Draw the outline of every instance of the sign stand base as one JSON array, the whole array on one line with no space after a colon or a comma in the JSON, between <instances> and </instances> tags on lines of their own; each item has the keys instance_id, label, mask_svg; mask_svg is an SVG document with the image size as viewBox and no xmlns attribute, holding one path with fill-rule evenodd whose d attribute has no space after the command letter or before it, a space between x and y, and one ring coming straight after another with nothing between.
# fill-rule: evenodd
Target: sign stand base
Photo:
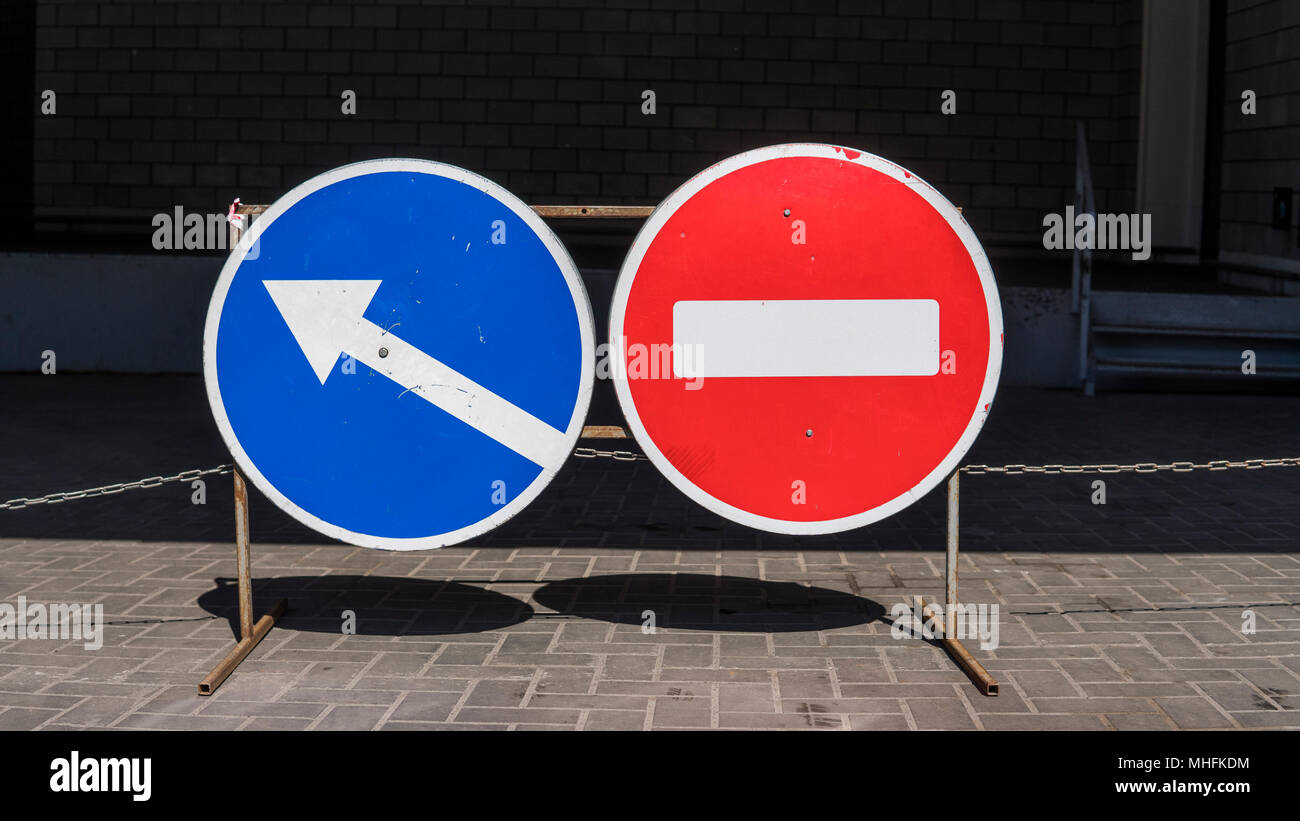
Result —
<instances>
[{"instance_id":1,"label":"sign stand base","mask_svg":"<svg viewBox=\"0 0 1300 821\"><path fill-rule=\"evenodd\" d=\"M286 610L287 599L279 599L269 612L253 623L253 614L251 567L247 489L244 478L237 468L233 468L233 472L239 617L240 625L240 641L198 685L198 693L202 696L212 695L241 662L265 636Z\"/></svg>"},{"instance_id":2,"label":"sign stand base","mask_svg":"<svg viewBox=\"0 0 1300 821\"><path fill-rule=\"evenodd\" d=\"M923 617L933 616L934 623L943 625L942 633L937 641L983 695L996 697L999 693L999 684L966 649L957 636L956 618L958 599L958 541L959 519L959 486L960 468L950 476L947 485L947 544L945 564L945 587L944 606L941 612L935 613L932 606L921 600Z\"/></svg>"}]
</instances>

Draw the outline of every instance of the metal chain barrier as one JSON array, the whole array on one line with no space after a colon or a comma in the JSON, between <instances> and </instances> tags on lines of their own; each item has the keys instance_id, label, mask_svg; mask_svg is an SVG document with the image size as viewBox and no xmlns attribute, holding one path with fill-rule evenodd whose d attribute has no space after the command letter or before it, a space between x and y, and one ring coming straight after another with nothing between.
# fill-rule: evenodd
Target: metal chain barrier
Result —
<instances>
[{"instance_id":1,"label":"metal chain barrier","mask_svg":"<svg viewBox=\"0 0 1300 821\"><path fill-rule=\"evenodd\" d=\"M212 468L187 470L172 476L156 476L134 481L81 490L54 493L35 498L18 498L0 503L0 510L13 510L45 504L53 504L80 499L111 495L134 489L152 488L175 482L191 481L207 475L231 473L233 466L228 464Z\"/></svg>"},{"instance_id":2,"label":"metal chain barrier","mask_svg":"<svg viewBox=\"0 0 1300 821\"><path fill-rule=\"evenodd\" d=\"M56 504L68 501L111 495L134 489L154 488L170 483L191 481L209 475L223 475L231 472L234 465L228 464L206 469L192 469L170 476L156 476L134 481L81 490L59 492L33 498L17 498L0 503L0 510L14 510L46 504ZM610 451L588 448L576 448L572 455L578 458L609 458L619 461L649 461L644 454L624 450Z\"/></svg>"},{"instance_id":3,"label":"metal chain barrier","mask_svg":"<svg viewBox=\"0 0 1300 821\"><path fill-rule=\"evenodd\" d=\"M1300 456L1269 459L1217 460L1201 463L1186 461L1158 463L1075 465L1036 465L1010 464L998 466L974 464L961 467L960 472L969 475L1084 474L1153 473L1160 471L1183 473L1199 470L1219 471L1235 468L1250 470L1269 467L1300 466ZM134 481L81 490L54 493L34 498L17 498L0 503L0 510L13 510L42 505L117 494L129 490L158 487L170 483L193 481L204 476L229 474L234 466L227 464L212 468L187 470L171 476L156 476ZM580 447L572 452L573 457L586 459L605 458L626 462L650 461L643 453L623 450L611 451Z\"/></svg>"},{"instance_id":4,"label":"metal chain barrier","mask_svg":"<svg viewBox=\"0 0 1300 821\"><path fill-rule=\"evenodd\" d=\"M1141 463L1125 465L1109 464L1087 465L1061 465L1057 464L1033 466L1018 464L995 466L974 464L961 467L959 472L974 475L1000 474L1005 475L1040 474L1050 475L1059 474L1081 474L1154 473L1160 471L1169 471L1181 473L1203 470L1218 471L1233 468L1256 469L1268 467L1291 466L1300 466L1300 456L1269 459L1251 459L1238 461L1218 460L1201 463L1186 461L1166 463Z\"/></svg>"}]
</instances>

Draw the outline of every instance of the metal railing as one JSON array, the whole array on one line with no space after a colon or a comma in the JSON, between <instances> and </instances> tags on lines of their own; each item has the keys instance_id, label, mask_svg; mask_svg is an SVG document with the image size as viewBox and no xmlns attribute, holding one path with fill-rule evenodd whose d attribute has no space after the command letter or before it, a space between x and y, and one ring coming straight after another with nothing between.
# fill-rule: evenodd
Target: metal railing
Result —
<instances>
[{"instance_id":1,"label":"metal railing","mask_svg":"<svg viewBox=\"0 0 1300 821\"><path fill-rule=\"evenodd\" d=\"M1091 355L1091 296L1093 255L1091 247L1079 248L1076 243L1072 255L1072 287L1071 312L1079 314L1078 339L1078 378L1082 384L1086 395L1093 395L1095 387L1090 365ZM1076 163L1074 207L1076 215L1086 213L1091 215L1095 225L1096 207L1085 128L1082 120L1076 122ZM1064 224L1062 230L1074 232L1074 224Z\"/></svg>"}]
</instances>

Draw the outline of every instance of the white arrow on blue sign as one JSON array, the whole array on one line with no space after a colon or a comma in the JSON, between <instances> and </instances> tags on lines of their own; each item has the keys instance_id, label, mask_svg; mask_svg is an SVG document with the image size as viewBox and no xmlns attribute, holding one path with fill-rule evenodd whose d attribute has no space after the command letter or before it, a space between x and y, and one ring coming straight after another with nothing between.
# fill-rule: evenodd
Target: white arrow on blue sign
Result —
<instances>
[{"instance_id":1,"label":"white arrow on blue sign","mask_svg":"<svg viewBox=\"0 0 1300 821\"><path fill-rule=\"evenodd\" d=\"M390 158L346 165L301 184L275 203L242 238L221 273L209 308L204 341L205 382L215 420L239 467L260 490L290 515L325 535L365 547L406 550L445 546L482 534L514 515L537 496L563 464L580 435L593 387L594 323L582 280L559 240L532 210L497 184L463 169L429 161Z\"/></svg>"}]
</instances>

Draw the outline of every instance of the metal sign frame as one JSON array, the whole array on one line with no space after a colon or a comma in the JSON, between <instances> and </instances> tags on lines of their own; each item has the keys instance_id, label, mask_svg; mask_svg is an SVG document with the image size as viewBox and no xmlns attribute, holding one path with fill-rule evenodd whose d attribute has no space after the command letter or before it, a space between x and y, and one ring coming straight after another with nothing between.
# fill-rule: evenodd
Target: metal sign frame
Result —
<instances>
[{"instance_id":1,"label":"metal sign frame","mask_svg":"<svg viewBox=\"0 0 1300 821\"><path fill-rule=\"evenodd\" d=\"M211 696L268 633L287 608L287 600L279 599L268 612L255 622L253 616L251 561L251 540L246 483L237 466L233 471L236 557L240 639L228 654L197 686L200 696ZM959 471L954 471L948 479L945 564L944 613L951 613L958 603L959 517ZM984 696L999 695L999 684L967 650L956 635L955 619L948 619L942 614L935 614L938 623L943 625L943 635L935 640ZM654 206L532 205L531 209L540 216L548 218L646 218L656 210ZM629 435L619 426L586 426L580 438L627 439ZM265 212L269 206L257 204L245 204L237 207L233 213L249 221ZM235 249L245 229L231 223L229 248ZM932 608L922 600L923 611L933 612Z\"/></svg>"}]
</instances>

